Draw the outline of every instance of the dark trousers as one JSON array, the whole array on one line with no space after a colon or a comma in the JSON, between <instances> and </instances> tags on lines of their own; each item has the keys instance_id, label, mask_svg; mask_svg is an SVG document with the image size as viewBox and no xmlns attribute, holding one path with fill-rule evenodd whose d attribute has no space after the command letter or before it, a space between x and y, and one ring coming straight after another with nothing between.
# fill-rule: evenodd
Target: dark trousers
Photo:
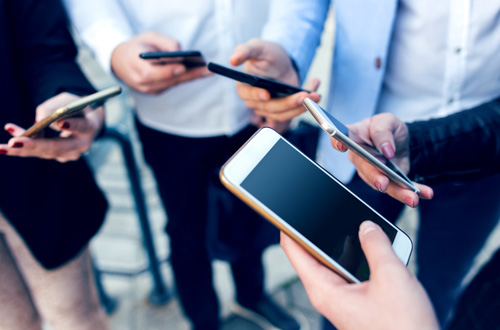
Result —
<instances>
[{"instance_id":1,"label":"dark trousers","mask_svg":"<svg viewBox=\"0 0 500 330\"><path fill-rule=\"evenodd\" d=\"M207 184L213 177L214 171L252 135L255 127L248 127L233 137L189 138L172 135L156 131L137 123L139 135L142 142L145 159L151 167L156 178L160 195L168 215L167 230L170 241L171 253L170 257L178 294L184 313L191 321L196 329L217 329L219 324L219 311L217 299L213 284L211 257L207 251ZM245 255L244 260L238 260L231 263L232 274L234 278L238 301L248 305L256 302L262 297L264 286L264 271L261 259L262 250Z\"/></svg>"},{"instance_id":2,"label":"dark trousers","mask_svg":"<svg viewBox=\"0 0 500 330\"><path fill-rule=\"evenodd\" d=\"M480 271L469 284L461 297L456 309L454 317L450 323L448 330L467 330L471 329L482 330L496 330L500 329L500 301L499 297L500 291L500 251L500 249Z\"/></svg>"},{"instance_id":3,"label":"dark trousers","mask_svg":"<svg viewBox=\"0 0 500 330\"><path fill-rule=\"evenodd\" d=\"M453 309L462 290L462 281L470 269L475 257L480 251L491 232L495 227L500 217L500 188L500 175L461 184L444 184L431 186L434 190L434 198L430 201L421 200L419 208L420 216L419 231L416 240L416 249L413 257L417 259L418 270L417 277L426 290L433 304L436 314L441 325L445 326L450 313ZM369 187L356 175L348 186L356 194L390 221L395 222L403 208L403 204L386 195L378 192ZM324 329L332 329L329 325Z\"/></svg>"}]
</instances>

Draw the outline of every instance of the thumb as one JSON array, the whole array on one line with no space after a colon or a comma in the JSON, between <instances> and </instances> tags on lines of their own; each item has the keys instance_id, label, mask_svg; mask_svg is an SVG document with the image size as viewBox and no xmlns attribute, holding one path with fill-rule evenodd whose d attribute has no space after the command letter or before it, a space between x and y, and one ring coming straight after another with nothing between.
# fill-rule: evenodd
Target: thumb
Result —
<instances>
[{"instance_id":1,"label":"thumb","mask_svg":"<svg viewBox=\"0 0 500 330\"><path fill-rule=\"evenodd\" d=\"M370 127L370 136L377 149L381 151L386 158L390 159L394 157L395 153L395 136L396 132L400 132L405 124L393 115L384 114L382 115L377 115L371 118Z\"/></svg>"},{"instance_id":2,"label":"thumb","mask_svg":"<svg viewBox=\"0 0 500 330\"><path fill-rule=\"evenodd\" d=\"M392 247L392 245L388 237L381 227L371 221L364 221L361 225L359 231L359 237L362 249L367 259L371 274L375 276L379 272L381 267L395 262L399 264L403 264L396 255Z\"/></svg>"},{"instance_id":3,"label":"thumb","mask_svg":"<svg viewBox=\"0 0 500 330\"><path fill-rule=\"evenodd\" d=\"M232 56L231 56L229 61L231 65L236 66L240 65L246 61L252 59L260 59L263 55L265 50L265 46L263 42L257 39L253 39L245 43L239 45L235 47L234 51Z\"/></svg>"}]
</instances>

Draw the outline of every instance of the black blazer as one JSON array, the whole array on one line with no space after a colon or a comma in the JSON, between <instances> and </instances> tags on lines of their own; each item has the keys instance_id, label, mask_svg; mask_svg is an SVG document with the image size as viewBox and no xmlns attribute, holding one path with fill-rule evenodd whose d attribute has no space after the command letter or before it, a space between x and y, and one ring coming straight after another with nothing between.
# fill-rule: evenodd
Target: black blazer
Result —
<instances>
[{"instance_id":1,"label":"black blazer","mask_svg":"<svg viewBox=\"0 0 500 330\"><path fill-rule=\"evenodd\" d=\"M66 163L32 158L22 158L0 155L0 210L22 237L37 260L46 268L54 268L63 264L75 256L88 242L102 224L107 205L103 195L96 185L92 174L84 160ZM0 127L11 121L26 128L34 122L36 106L51 97L65 91L81 95L93 92L93 88L82 74L75 62L76 49L67 28L66 17L59 0L0 0ZM5 144L11 136L0 128L0 142Z\"/></svg>"}]
</instances>

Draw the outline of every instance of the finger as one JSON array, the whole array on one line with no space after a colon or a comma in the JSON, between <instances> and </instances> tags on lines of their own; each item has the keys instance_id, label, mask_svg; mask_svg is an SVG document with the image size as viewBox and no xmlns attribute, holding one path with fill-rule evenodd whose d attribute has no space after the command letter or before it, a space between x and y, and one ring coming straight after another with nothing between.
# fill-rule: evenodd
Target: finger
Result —
<instances>
[{"instance_id":1,"label":"finger","mask_svg":"<svg viewBox=\"0 0 500 330\"><path fill-rule=\"evenodd\" d=\"M42 139L32 139L24 137L18 138L11 138L8 143L9 146L8 155L22 157L36 157L46 159L59 159L76 160L83 152L87 151L90 146L85 144L82 140L69 138L67 139L60 138Z\"/></svg>"},{"instance_id":2,"label":"finger","mask_svg":"<svg viewBox=\"0 0 500 330\"><path fill-rule=\"evenodd\" d=\"M332 137L330 138L333 148L341 152L346 152L348 149L345 145L340 142Z\"/></svg>"},{"instance_id":3,"label":"finger","mask_svg":"<svg viewBox=\"0 0 500 330\"><path fill-rule=\"evenodd\" d=\"M17 125L11 123L7 123L4 127L5 130L10 134L15 137L21 136L26 130Z\"/></svg>"},{"instance_id":4,"label":"finger","mask_svg":"<svg viewBox=\"0 0 500 330\"><path fill-rule=\"evenodd\" d=\"M213 74L205 67L193 69L185 71L185 69L179 74L177 72L172 75L168 74L162 77L158 76L159 80L149 81L145 84L142 85L141 92L146 93L151 95L155 95L159 94L172 87L188 81L194 80L203 77L208 76Z\"/></svg>"},{"instance_id":5,"label":"finger","mask_svg":"<svg viewBox=\"0 0 500 330\"><path fill-rule=\"evenodd\" d=\"M250 103L246 102L247 106L251 105L251 108L262 113L269 115L284 113L291 111L295 112L299 114L305 112L306 110L303 104L304 99L308 97L313 100L319 100L319 95L315 93L300 92L289 96L278 98L274 98L264 102L260 101L251 101Z\"/></svg>"},{"instance_id":6,"label":"finger","mask_svg":"<svg viewBox=\"0 0 500 330\"><path fill-rule=\"evenodd\" d=\"M80 97L66 92L63 92L49 99L37 106L36 113L35 122L38 122L45 118L54 112L55 110L76 100Z\"/></svg>"},{"instance_id":7,"label":"finger","mask_svg":"<svg viewBox=\"0 0 500 330\"><path fill-rule=\"evenodd\" d=\"M323 265L311 255L302 247L286 234L281 231L280 238L280 244L291 263L293 268L295 269L298 275L305 286L311 288L315 286L319 279L323 278L327 278L330 283L343 284L348 283L343 278Z\"/></svg>"},{"instance_id":8,"label":"finger","mask_svg":"<svg viewBox=\"0 0 500 330\"><path fill-rule=\"evenodd\" d=\"M93 110L91 107L87 107L80 113L84 116L80 117L73 117L59 120L55 124L57 130L62 131L61 137L66 137L70 136L74 133L79 133L83 134L96 132L100 127L100 122L98 118L99 116L98 112L102 112L104 108L100 107Z\"/></svg>"},{"instance_id":9,"label":"finger","mask_svg":"<svg viewBox=\"0 0 500 330\"><path fill-rule=\"evenodd\" d=\"M213 73L209 71L207 67L199 67L201 68L196 68L187 70L187 71L180 75L178 75L172 79L171 80L175 86L176 85L179 84L199 78L213 75Z\"/></svg>"},{"instance_id":10,"label":"finger","mask_svg":"<svg viewBox=\"0 0 500 330\"><path fill-rule=\"evenodd\" d=\"M271 99L271 95L270 94L267 90L260 88L250 86L250 85L239 82L236 82L236 86L238 95L242 100L247 101L254 101L258 102L263 101L265 102Z\"/></svg>"},{"instance_id":11,"label":"finger","mask_svg":"<svg viewBox=\"0 0 500 330\"><path fill-rule=\"evenodd\" d=\"M353 163L356 168L358 173L363 180L374 189L385 193L389 185L390 181L386 174L379 169L373 166L364 159L353 152L349 152L349 160Z\"/></svg>"},{"instance_id":12,"label":"finger","mask_svg":"<svg viewBox=\"0 0 500 330\"><path fill-rule=\"evenodd\" d=\"M381 151L384 156L389 159L394 157L396 148L395 143L395 134L402 132L406 126L403 122L393 115L385 113L383 114L377 115L371 118L370 127L370 137L377 149Z\"/></svg>"},{"instance_id":13,"label":"finger","mask_svg":"<svg viewBox=\"0 0 500 330\"><path fill-rule=\"evenodd\" d=\"M253 39L245 43L236 46L232 55L229 61L231 65L236 66L240 65L246 61L251 59L253 60L257 60L263 57L265 49L264 45L261 41L256 39Z\"/></svg>"},{"instance_id":14,"label":"finger","mask_svg":"<svg viewBox=\"0 0 500 330\"><path fill-rule=\"evenodd\" d=\"M419 196L420 198L428 200L432 199L434 194L433 190L431 187L421 184L415 183L414 181L414 184L419 190L420 191Z\"/></svg>"},{"instance_id":15,"label":"finger","mask_svg":"<svg viewBox=\"0 0 500 330\"><path fill-rule=\"evenodd\" d=\"M316 92L320 85L320 79L316 78L313 78L305 88L307 90L311 92Z\"/></svg>"},{"instance_id":16,"label":"finger","mask_svg":"<svg viewBox=\"0 0 500 330\"><path fill-rule=\"evenodd\" d=\"M419 203L419 196L407 187L403 187L389 179L385 173L370 164L362 158L351 152L349 154L349 158L355 166L360 177L370 186L374 189L387 194L405 204L413 208L417 207ZM422 185L423 193L424 198L428 199L432 198L432 189L426 186Z\"/></svg>"},{"instance_id":17,"label":"finger","mask_svg":"<svg viewBox=\"0 0 500 330\"><path fill-rule=\"evenodd\" d=\"M360 225L359 232L359 237L362 248L367 260L371 274L370 278L379 276L383 276L383 267L390 265L396 265L404 267L403 263L399 259L396 255L392 247L392 245L387 235L378 225L371 221L365 221Z\"/></svg>"}]
</instances>

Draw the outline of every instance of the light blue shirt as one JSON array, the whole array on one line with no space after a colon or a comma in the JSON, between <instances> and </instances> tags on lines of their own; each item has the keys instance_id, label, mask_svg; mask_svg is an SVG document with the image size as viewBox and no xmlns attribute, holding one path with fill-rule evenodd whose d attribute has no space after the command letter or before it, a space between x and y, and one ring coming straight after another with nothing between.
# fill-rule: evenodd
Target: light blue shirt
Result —
<instances>
[{"instance_id":1,"label":"light blue shirt","mask_svg":"<svg viewBox=\"0 0 500 330\"><path fill-rule=\"evenodd\" d=\"M375 111L383 77L387 52L396 9L396 0L337 0L335 4L336 41L327 108L344 124L354 123L372 115ZM280 43L297 63L302 81L303 80L313 59L316 49L319 45L324 23L330 4L330 0L283 0L274 2L270 12L270 19L263 32L263 39ZM331 147L328 134L324 133L320 140L319 160L325 168L342 181L350 180L353 170L345 154L340 154ZM380 67L376 68L377 58L380 58Z\"/></svg>"},{"instance_id":2,"label":"light blue shirt","mask_svg":"<svg viewBox=\"0 0 500 330\"><path fill-rule=\"evenodd\" d=\"M429 0L275 0L271 9L269 21L263 32L264 39L280 43L297 63L302 82L318 47L329 4L334 3L336 30L334 55L327 104L327 110L345 124L350 124L371 116L378 112L391 112L408 121L446 115L490 101L500 95L500 63L497 59L500 52L500 28L497 18L500 12L500 4L495 1L453 0L439 5ZM317 160L329 171L342 181L347 182L352 178L354 168L345 155L335 151L331 146L329 137L325 132L321 137Z\"/></svg>"}]
</instances>

